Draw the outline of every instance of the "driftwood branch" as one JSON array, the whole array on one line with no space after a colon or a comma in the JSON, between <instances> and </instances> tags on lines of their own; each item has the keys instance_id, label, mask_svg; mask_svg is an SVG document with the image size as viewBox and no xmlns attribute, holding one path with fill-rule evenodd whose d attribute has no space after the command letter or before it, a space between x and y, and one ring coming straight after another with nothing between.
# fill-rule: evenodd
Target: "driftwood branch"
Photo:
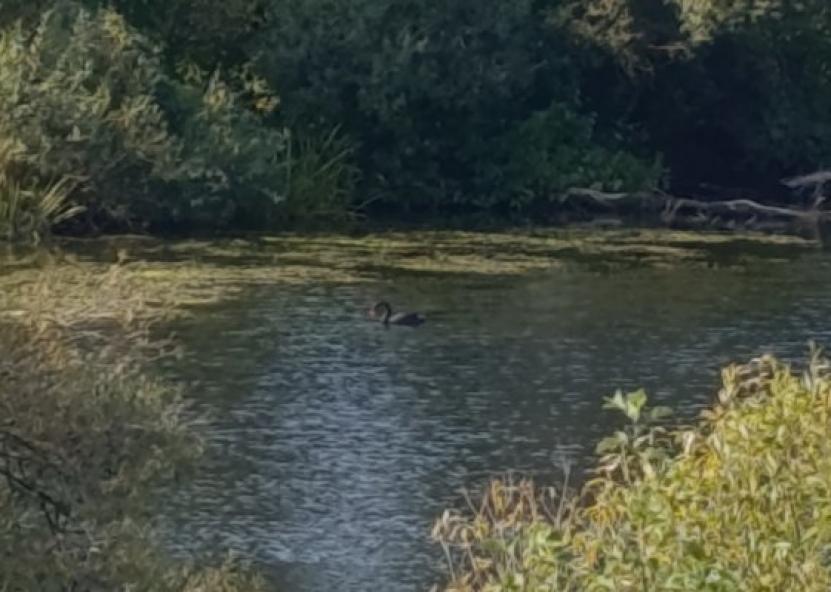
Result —
<instances>
[{"instance_id":1,"label":"driftwood branch","mask_svg":"<svg viewBox=\"0 0 831 592\"><path fill-rule=\"evenodd\" d=\"M565 191L560 198L561 202L583 199L605 208L614 208L628 203L640 206L652 205L659 209L665 198L656 192L637 192L633 193L625 192L606 192L588 188L574 187Z\"/></svg>"},{"instance_id":2,"label":"driftwood branch","mask_svg":"<svg viewBox=\"0 0 831 592\"><path fill-rule=\"evenodd\" d=\"M824 170L809 174L783 179L779 182L797 192L812 188L812 193L814 201L813 206L815 209L819 209L821 205L825 202L827 198L824 190L826 186L831 180L831 171Z\"/></svg>"},{"instance_id":3,"label":"driftwood branch","mask_svg":"<svg viewBox=\"0 0 831 592\"><path fill-rule=\"evenodd\" d=\"M812 219L818 217L818 212L814 210L804 210L765 205L748 199L741 199L710 202L687 198L671 198L667 203L667 208L662 216L667 221L672 221L677 213L682 208L690 208L711 213L745 213L803 219Z\"/></svg>"},{"instance_id":4,"label":"driftwood branch","mask_svg":"<svg viewBox=\"0 0 831 592\"><path fill-rule=\"evenodd\" d=\"M657 189L642 193L606 192L594 189L575 187L564 192L560 198L561 204L573 200L592 204L619 214L636 211L640 214L654 215L663 224L670 225L682 219L688 223L711 225L724 224L727 228L736 227L737 223L746 228L763 228L809 235L831 249L831 209L824 206L831 198L828 189L831 185L831 170L822 170L813 173L782 179L781 183L793 191L803 193L809 192L813 194L812 204L770 205L745 198L714 200L706 200L669 195Z\"/></svg>"},{"instance_id":5,"label":"driftwood branch","mask_svg":"<svg viewBox=\"0 0 831 592\"><path fill-rule=\"evenodd\" d=\"M646 193L605 192L586 188L571 188L560 198L563 202L573 199L584 199L607 208L614 208L627 202L647 206L653 206L660 214L660 219L668 224L676 220L680 210L694 210L699 216L716 215L731 215L744 214L752 216L751 221L762 217L783 218L794 220L817 221L830 215L819 210L816 202L814 208L794 208L764 204L750 199L737 199L710 201L674 196L658 191ZM795 186L808 186L827 179L831 183L831 172L822 172L788 180Z\"/></svg>"},{"instance_id":6,"label":"driftwood branch","mask_svg":"<svg viewBox=\"0 0 831 592\"><path fill-rule=\"evenodd\" d=\"M587 198L602 205L607 205L611 202L629 198L633 195L625 192L613 193L609 193L587 188L571 188L566 191L560 200L564 201L574 197L580 197Z\"/></svg>"},{"instance_id":7,"label":"driftwood branch","mask_svg":"<svg viewBox=\"0 0 831 592\"><path fill-rule=\"evenodd\" d=\"M823 171L782 179L780 182L784 185L792 189L802 189L808 187L820 188L827 183L831 182L831 171Z\"/></svg>"}]
</instances>

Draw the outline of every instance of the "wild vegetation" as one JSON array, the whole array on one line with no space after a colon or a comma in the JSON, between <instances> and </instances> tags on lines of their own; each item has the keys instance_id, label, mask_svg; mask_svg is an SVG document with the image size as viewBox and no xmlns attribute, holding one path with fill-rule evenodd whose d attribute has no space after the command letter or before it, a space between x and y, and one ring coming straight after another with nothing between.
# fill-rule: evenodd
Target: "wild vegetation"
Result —
<instances>
[{"instance_id":1,"label":"wild vegetation","mask_svg":"<svg viewBox=\"0 0 831 592\"><path fill-rule=\"evenodd\" d=\"M669 430L661 419L666 409L647 409L645 392L617 393L606 405L627 415L628 426L598 444L599 465L577 496L565 488L539 490L529 480L492 482L478 503L472 501L468 510L446 512L435 526L434 537L444 546L452 576L447 591L676 590L826 590L831 583L828 552L831 547L831 471L828 436L831 425L831 362L815 350L803 371L766 356L744 365L725 367L717 402L692 426Z\"/></svg>"},{"instance_id":2,"label":"wild vegetation","mask_svg":"<svg viewBox=\"0 0 831 592\"><path fill-rule=\"evenodd\" d=\"M325 228L362 218L406 223L423 217L484 215L504 221L563 220L575 194L603 209L605 196L648 193L670 222L679 207L705 213L708 197L786 199L780 179L822 168L831 149L831 6L825 0L353 0L3 0L0 4L0 241L39 241L52 232L193 232ZM504 275L545 268L573 253L597 264L711 262L685 234L657 244L652 235L455 235L436 233L358 238L318 236L302 248L292 236L243 243L247 256L267 266L209 265L241 250L239 245L178 245L182 253L197 247L203 260L100 270L52 268L36 281L3 278L0 309L0 590L255 590L261 583L233 562L214 568L184 567L157 550L149 526L159 490L198 459L201 444L182 415L182 398L168 385L145 374L147 360L170 352L149 330L165 309L160 287L197 300L250 282L359 281L383 269ZM448 513L435 530L448 552L455 590L649 589L657 583L678 589L828 589L828 363L816 355L804 377L772 358L726 371L720 402L696 427L675 431L651 424L640 393L614 399L633 424L604 444L601 467L579 496L541 494L531 483L493 483L476 513ZM665 201L669 192L701 199Z\"/></svg>"},{"instance_id":3,"label":"wild vegetation","mask_svg":"<svg viewBox=\"0 0 831 592\"><path fill-rule=\"evenodd\" d=\"M712 186L743 187L764 198L783 194L777 180L822 167L831 144L828 98L831 11L823 1L749 0L745 2L658 0L560 0L528 1L362 0L341 6L319 0L216 0L186 1L8 0L0 9L0 223L5 235L28 236L54 225L73 231L141 229L159 231L296 228L307 224L344 222L358 214L393 220L440 214L559 218L563 193L574 186L613 192L662 189L724 194ZM51 201L41 213L16 216L13 200L46 192L57 183L66 195L57 215ZM40 199L27 197L28 212L39 212Z\"/></svg>"},{"instance_id":4,"label":"wild vegetation","mask_svg":"<svg viewBox=\"0 0 831 592\"><path fill-rule=\"evenodd\" d=\"M182 415L182 401L175 389L145 373L148 360L171 353L171 344L151 337L151 324L166 313L161 302L147 303L148 291L123 275L117 266L96 275L80 268L46 268L34 280L5 285L0 300L0 543L0 588L7 590L89 591L124 589L154 591L250 591L262 589L259 582L232 560L213 568L177 564L159 550L150 527L162 484L183 475L201 453L201 442Z\"/></svg>"}]
</instances>

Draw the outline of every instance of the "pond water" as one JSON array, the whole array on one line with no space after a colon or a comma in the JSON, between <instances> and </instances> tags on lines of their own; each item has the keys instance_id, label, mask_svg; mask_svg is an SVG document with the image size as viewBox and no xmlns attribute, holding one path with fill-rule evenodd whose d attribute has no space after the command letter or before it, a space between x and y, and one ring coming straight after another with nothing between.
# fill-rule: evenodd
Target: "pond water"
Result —
<instances>
[{"instance_id":1,"label":"pond water","mask_svg":"<svg viewBox=\"0 0 831 592\"><path fill-rule=\"evenodd\" d=\"M171 498L162 511L171 524L169 543L187 554L229 547L250 560L268 576L271 589L293 592L426 591L440 576L441 551L428 540L432 520L447 506L459 502L458 490L513 469L555 480L564 461L580 468L590 464L595 442L621 424L617 416L601 410L602 398L618 388L646 387L652 401L673 407L681 418L689 418L714 396L720 366L768 351L799 359L809 339L831 344L831 260L816 252L774 261L760 260L742 265L660 268L631 266L605 270L577 264L510 277L451 274L381 273L373 283L252 286L240 298L207 308L176 327L188 355L169 372L188 386L197 411L204 414L208 454L194 481ZM425 312L430 320L420 329L386 328L365 318L369 303L382 297L399 306Z\"/></svg>"}]
</instances>

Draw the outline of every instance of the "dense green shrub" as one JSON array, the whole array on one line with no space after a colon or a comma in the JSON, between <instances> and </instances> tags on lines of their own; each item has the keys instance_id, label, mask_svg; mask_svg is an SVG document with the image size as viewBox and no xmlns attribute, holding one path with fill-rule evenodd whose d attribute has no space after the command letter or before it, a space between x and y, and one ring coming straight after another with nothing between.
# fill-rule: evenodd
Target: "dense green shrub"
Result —
<instances>
[{"instance_id":1,"label":"dense green shrub","mask_svg":"<svg viewBox=\"0 0 831 592\"><path fill-rule=\"evenodd\" d=\"M247 62L249 58L248 43L253 33L263 26L265 13L264 6L267 0L83 0L85 5L92 7L112 6L134 26L167 48L166 53L172 64L181 59L194 61L204 68L212 70L218 66L229 67Z\"/></svg>"},{"instance_id":2,"label":"dense green shrub","mask_svg":"<svg viewBox=\"0 0 831 592\"><path fill-rule=\"evenodd\" d=\"M713 81L710 88L717 91L712 97L703 96L706 103L697 105L691 101L697 114L705 115L705 109L712 109L698 125L721 131L735 149L728 159L742 178L769 177L771 171L778 176L804 172L824 165L831 147L831 114L827 108L831 95L831 74L828 69L831 52L831 9L827 3L784 3L771 1L772 8L758 7L757 17L747 24L741 19L740 24L730 23L714 39L711 46L702 49L696 59L704 64L697 70ZM693 89L686 94L693 99L701 97Z\"/></svg>"},{"instance_id":3,"label":"dense green shrub","mask_svg":"<svg viewBox=\"0 0 831 592\"><path fill-rule=\"evenodd\" d=\"M567 106L555 102L546 109L534 113L497 141L482 160L486 168L478 172L484 184L479 195L498 202L510 196L510 205L516 208L523 208L543 200L551 202L573 187L589 187L609 191L635 191L659 186L662 169L658 159L653 163L636 157L626 150L605 148L595 140L593 119L579 114Z\"/></svg>"},{"instance_id":4,"label":"dense green shrub","mask_svg":"<svg viewBox=\"0 0 831 592\"><path fill-rule=\"evenodd\" d=\"M342 124L345 131L359 141L360 162L373 188L382 191L390 202L400 206L446 208L450 206L503 204L513 201L518 190L558 190L575 180L585 184L615 176L606 171L575 173L570 167L595 163L602 150L597 137L592 136L591 119L579 114L575 70L563 43L543 25L534 2L474 2L367 0L335 6L319 0L296 2L272 1L262 44L270 49L259 58L260 70L283 90L284 113L292 120L307 120L321 117ZM534 146L535 167L512 162L530 157L510 153L525 151L527 135L560 131L541 127L557 118L581 128L579 138L553 134L544 146ZM543 122L533 113L546 110L553 100L558 99L556 112Z\"/></svg>"},{"instance_id":5,"label":"dense green shrub","mask_svg":"<svg viewBox=\"0 0 831 592\"><path fill-rule=\"evenodd\" d=\"M33 34L20 23L0 34L0 136L22 152L0 174L29 192L65 179L75 181L74 204L85 207L85 223L117 228L224 228L232 225L262 228L285 221L317 216L320 203L326 204L330 214L341 214L347 209L354 179L347 174L351 149L339 135L338 148L315 165L307 159L308 150L292 153L287 129L265 123L277 100L256 76L242 72L229 72L230 85L217 72L210 76L194 66L191 76L172 76L164 66L160 50L110 8L91 12L68 1L43 15ZM320 177L332 174L327 158L337 159L336 176L317 186ZM299 197L297 186L303 183L309 185ZM323 151L333 146L332 142L321 144ZM313 141L301 139L303 147Z\"/></svg>"},{"instance_id":6,"label":"dense green shrub","mask_svg":"<svg viewBox=\"0 0 831 592\"><path fill-rule=\"evenodd\" d=\"M831 362L815 353L804 373L766 356L747 365L726 367L717 402L694 427L667 431L653 423L661 413L644 409L646 395L641 391L624 396L619 393L608 403L628 415L630 426L602 442L598 448L601 458L595 477L586 484L581 497L569 498L560 492L541 496L529 482L515 483L496 482L489 487L478 513L447 512L433 532L454 559L455 577L448 590L526 591L597 590L717 590L722 591L827 590L831 582L828 552L831 547L831 447L828 436L831 425Z\"/></svg>"},{"instance_id":7,"label":"dense green shrub","mask_svg":"<svg viewBox=\"0 0 831 592\"><path fill-rule=\"evenodd\" d=\"M686 187L705 182L770 190L781 177L823 167L831 146L831 116L826 106L831 98L831 80L827 66L831 49L831 6L821 1L752 0L683 2L679 0L574 0L566 3L567 9L553 10L553 21L583 42L580 51L604 57L586 62L582 87L587 105L603 117L603 125L633 123L646 133L645 142L664 156L676 183ZM628 72L627 76L614 75L619 67Z\"/></svg>"},{"instance_id":8,"label":"dense green shrub","mask_svg":"<svg viewBox=\"0 0 831 592\"><path fill-rule=\"evenodd\" d=\"M219 221L232 226L260 229L301 225L320 219L335 220L348 216L358 175L352 163L353 148L351 142L334 127L323 134L309 129L294 135L288 128L265 125L263 120L271 111L276 100L263 81L255 77L247 79L239 73L231 78L236 84L227 83L216 74L206 78L202 72L191 70L191 74L206 91L195 93L192 85L175 84L175 104L179 106L180 132L185 154L191 159L201 163L213 177L210 184L196 183L184 190L188 198L182 202L190 210L184 219L200 221L204 225Z\"/></svg>"},{"instance_id":9,"label":"dense green shrub","mask_svg":"<svg viewBox=\"0 0 831 592\"><path fill-rule=\"evenodd\" d=\"M165 116L153 94L161 78L157 49L129 30L121 17L110 10L94 14L69 6L44 14L33 36L19 24L0 35L0 135L25 147L21 172L7 174L41 182L68 177L82 181L83 186L74 197L94 219L108 219L127 222L151 220L155 211L166 209L163 200L165 185L202 171L183 160L181 143L169 131Z\"/></svg>"},{"instance_id":10,"label":"dense green shrub","mask_svg":"<svg viewBox=\"0 0 831 592\"><path fill-rule=\"evenodd\" d=\"M30 24L37 21L44 10L55 4L55 0L5 0L0 8L0 27L5 27L14 23L20 19Z\"/></svg>"},{"instance_id":11,"label":"dense green shrub","mask_svg":"<svg viewBox=\"0 0 831 592\"><path fill-rule=\"evenodd\" d=\"M287 131L264 127L254 113L240 107L238 94L216 74L205 80L203 92L197 87L182 84L176 85L175 96L180 110L179 129L184 153L190 161L198 162L205 172L201 178L181 188L183 198L171 215L173 224L182 219L196 222L198 226L225 226L232 222L262 220L266 223L285 196L285 165L289 155Z\"/></svg>"}]
</instances>

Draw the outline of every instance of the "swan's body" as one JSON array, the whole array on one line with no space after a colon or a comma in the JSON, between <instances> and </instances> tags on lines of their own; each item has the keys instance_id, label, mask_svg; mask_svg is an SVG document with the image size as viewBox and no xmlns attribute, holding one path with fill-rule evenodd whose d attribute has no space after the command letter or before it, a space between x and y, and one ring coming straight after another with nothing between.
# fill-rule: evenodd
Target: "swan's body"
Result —
<instances>
[{"instance_id":1,"label":"swan's body","mask_svg":"<svg viewBox=\"0 0 831 592\"><path fill-rule=\"evenodd\" d=\"M377 303L370 309L369 313L371 317L379 320L385 325L398 325L414 327L418 326L424 323L426 319L422 314L415 312L402 312L394 313L390 304L386 301L382 301Z\"/></svg>"}]
</instances>

